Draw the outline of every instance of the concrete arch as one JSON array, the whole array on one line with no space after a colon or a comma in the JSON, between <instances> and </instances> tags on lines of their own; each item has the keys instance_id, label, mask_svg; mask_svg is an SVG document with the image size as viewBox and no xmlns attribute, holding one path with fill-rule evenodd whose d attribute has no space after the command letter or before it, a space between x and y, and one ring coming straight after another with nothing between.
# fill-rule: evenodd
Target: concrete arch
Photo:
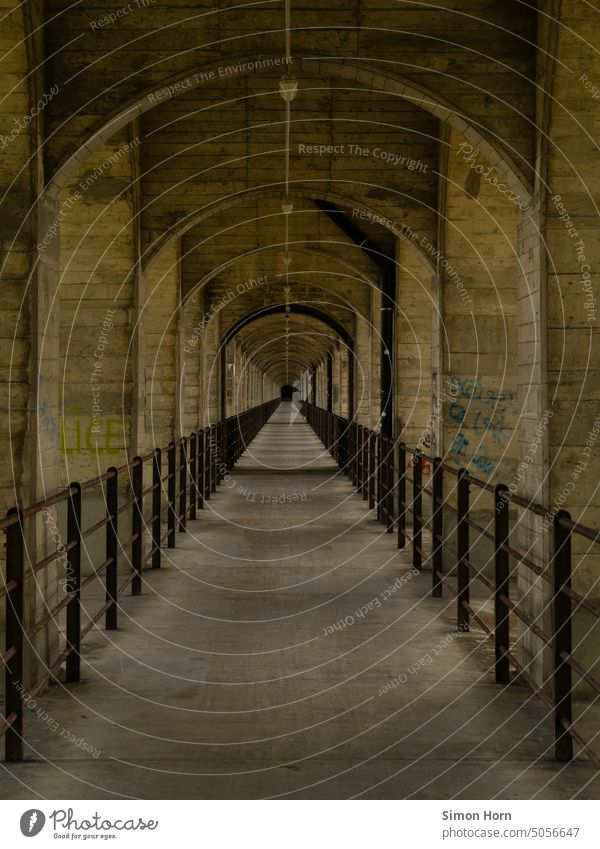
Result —
<instances>
[{"instance_id":1,"label":"concrete arch","mask_svg":"<svg viewBox=\"0 0 600 849\"><path fill-rule=\"evenodd\" d=\"M354 81L407 100L436 116L440 121L452 127L474 145L506 181L508 185L528 200L532 199L531 187L521 170L499 142L495 141L491 133L481 130L475 120L459 112L453 105L427 88L417 85L399 75L382 72L381 67L365 64L357 65L355 59L350 63L344 59L303 59L298 62L300 70L307 69L314 73L316 64L319 73ZM173 89L172 98L200 87L200 74L209 72L213 66L207 64L194 73L167 79L160 87L154 86L122 108L116 111L105 121L86 134L73 152L64 157L50 180L47 190L51 198L57 198L60 192L77 173L92 153L96 151L120 129L136 118L159 105L163 101L156 98L156 92L169 87ZM255 56L238 57L240 63L255 61Z\"/></svg>"},{"instance_id":2,"label":"concrete arch","mask_svg":"<svg viewBox=\"0 0 600 849\"><path fill-rule=\"evenodd\" d=\"M283 335L280 329L262 324L255 329L246 327L247 335L236 337L238 347L249 356L251 355L258 359L271 359L271 353L267 353L267 348L273 344L283 341ZM305 325L290 332L289 341L289 351L301 356L314 354L312 350L308 352L303 341L305 337L315 338L315 347L320 349L324 353L329 352L332 346L337 343L337 338L333 335L329 339L328 331L316 323L312 325Z\"/></svg>"},{"instance_id":3,"label":"concrete arch","mask_svg":"<svg viewBox=\"0 0 600 849\"><path fill-rule=\"evenodd\" d=\"M222 336L220 345L221 405L222 416L226 414L225 384L227 349L228 345L235 339L237 334L253 323L278 314L285 314L285 305L281 304L250 312L240 319ZM291 314L304 315L329 327L338 335L350 354L350 363L354 355L354 338L334 317L319 309L302 305L290 305ZM320 359L332 351L332 342L327 343L322 339L313 339L314 345L312 350L303 350L301 355L296 349L290 351L290 363L294 363L301 371L309 367L316 357ZM259 364L263 372L271 374L279 365L266 349L276 339L264 340L257 353L252 356L253 361ZM348 375L348 390L349 404L352 409L354 394L352 384L354 379L352 365ZM315 327L310 327L306 332L316 334ZM255 339L255 334L251 334L250 340Z\"/></svg>"},{"instance_id":4,"label":"concrete arch","mask_svg":"<svg viewBox=\"0 0 600 849\"><path fill-rule=\"evenodd\" d=\"M147 252L143 265L144 270L148 270L157 259L161 252L195 226L227 209L242 205L249 199L278 198L282 196L281 184L279 183L248 189L235 195L213 203L181 219L161 236L157 240ZM289 193L292 198L314 201L328 201L344 208L353 208L382 220L380 225L398 237L415 252L428 270L432 273L436 272L435 264L425 250L394 223L371 207L341 194L325 191L312 192L293 189Z\"/></svg>"},{"instance_id":5,"label":"concrete arch","mask_svg":"<svg viewBox=\"0 0 600 849\"><path fill-rule=\"evenodd\" d=\"M290 313L309 316L318 320L331 327L348 347L353 346L353 338L343 325L332 316L321 310L300 304L290 304ZM265 317L277 314L285 314L285 305L273 305L260 310L249 313L233 325L223 336L221 342L222 346L227 345L244 328L255 321Z\"/></svg>"},{"instance_id":6,"label":"concrete arch","mask_svg":"<svg viewBox=\"0 0 600 849\"><path fill-rule=\"evenodd\" d=\"M297 242L289 242L289 254L306 254L325 258L341 265L352 279L366 281L375 288L379 288L379 281L371 275L367 274L339 256L323 249L299 247ZM276 251L280 252L285 246L281 244L270 245L258 247L237 256L230 258L213 269L189 289L181 298L182 306L198 288L202 288L219 274L235 265L236 263L256 254L264 252ZM349 301L347 306L353 306ZM337 292L336 297L341 297Z\"/></svg>"}]
</instances>

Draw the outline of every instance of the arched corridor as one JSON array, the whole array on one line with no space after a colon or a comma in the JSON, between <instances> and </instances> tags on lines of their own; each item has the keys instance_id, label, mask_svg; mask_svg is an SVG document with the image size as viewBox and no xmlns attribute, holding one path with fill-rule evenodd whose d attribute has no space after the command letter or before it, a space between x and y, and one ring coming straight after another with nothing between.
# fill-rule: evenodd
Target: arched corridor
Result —
<instances>
[{"instance_id":1,"label":"arched corridor","mask_svg":"<svg viewBox=\"0 0 600 849\"><path fill-rule=\"evenodd\" d=\"M238 460L191 520L176 528L176 546L163 552L161 568L142 572L141 595L122 599L118 606L119 630L94 631L81 646L81 683L55 686L27 702L26 762L10 768L3 781L6 797L20 797L24 783L35 796L85 798L136 798L460 798L594 798L600 777L593 765L581 760L569 766L553 761L547 712L521 680L502 688L494 680L495 652L480 630L456 625L454 600L431 597L431 570L415 569L413 557L376 517L292 401L282 401ZM493 620L493 604L474 584L470 601L486 621ZM83 625L94 620L100 598L93 592L80 607ZM198 468L191 468L190 490L189 499L198 499ZM585 707L582 725L592 729L599 716ZM341 434L333 453L346 441Z\"/></svg>"},{"instance_id":2,"label":"arched corridor","mask_svg":"<svg viewBox=\"0 0 600 849\"><path fill-rule=\"evenodd\" d=\"M5 545L0 551L0 796L45 799L598 799L600 786L600 368L598 364L600 11L588 0L327 0L260 0L230 4L210 0L107 0L105 10L89 0L0 0L0 406L0 523Z\"/></svg>"}]
</instances>

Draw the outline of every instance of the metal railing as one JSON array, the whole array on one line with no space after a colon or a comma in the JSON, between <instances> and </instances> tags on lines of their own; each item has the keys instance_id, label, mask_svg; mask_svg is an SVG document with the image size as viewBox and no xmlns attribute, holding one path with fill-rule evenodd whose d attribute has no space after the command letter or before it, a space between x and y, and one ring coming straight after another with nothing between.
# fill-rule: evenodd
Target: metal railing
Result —
<instances>
[{"instance_id":1,"label":"metal railing","mask_svg":"<svg viewBox=\"0 0 600 849\"><path fill-rule=\"evenodd\" d=\"M456 469L437 457L431 457L398 441L304 401L302 413L371 509L377 507L377 519L384 524L388 533L396 531L398 549L412 542L412 566L421 571L426 564L431 567L433 597L442 597L444 586L455 597L457 628L467 632L472 619L495 644L495 682L507 684L512 666L551 713L554 727L553 748L556 761L570 761L574 755L574 743L600 769L600 757L576 729L573 718L573 673L586 683L597 698L600 693L599 680L573 656L573 613L580 608L600 621L600 606L572 589L572 541L575 536L589 541L590 547L600 543L600 532L575 522L565 510L555 512L537 503L513 494L506 485L493 485L470 474L466 468ZM510 557L548 585L553 631L547 634L510 594ZM512 544L509 510L511 505L545 518L552 554L546 564L535 563L529 552L520 551ZM511 617L519 621L522 628L536 636L549 649L552 660L551 673L541 687L530 675L511 649L510 629ZM471 529L493 544L493 575L486 575L472 561ZM492 626L488 625L471 604L470 590L475 578L489 591L494 611ZM490 495L493 518L483 526L472 518L471 486ZM428 486L423 483L423 462L430 463L431 475ZM452 555L453 563L451 569L444 570L445 551ZM431 543L427 552L424 545L424 530L429 530ZM423 509L423 496L431 500L431 511ZM407 533L407 515L413 519L410 539ZM452 491L445 494L445 483L452 480ZM449 495L455 496L455 506L449 503ZM455 544L448 542L453 532ZM407 484L412 489L407 497ZM454 581L447 572L454 572Z\"/></svg>"},{"instance_id":2,"label":"metal railing","mask_svg":"<svg viewBox=\"0 0 600 849\"><path fill-rule=\"evenodd\" d=\"M280 401L275 399L196 432L163 449L157 449L83 483L73 482L65 489L27 508L12 507L0 524L6 536L6 566L4 583L0 590L0 602L5 599L5 651L0 657L5 670L5 709L0 721L0 737L5 736L5 757L7 761L22 761L24 753L24 708L57 674L64 662L67 683L80 681L81 642L104 616L106 630L117 629L118 597L130 583L132 595L141 595L143 570L160 568L162 547L176 548L176 532L184 532L188 518L194 520L226 474L269 418ZM42 559L32 563L26 543L27 523L43 511L63 503L66 507L66 541ZM46 668L44 673L27 691L24 685L25 653L32 640L52 623L58 627L57 616L65 616L64 648L59 644L59 654ZM38 591L38 575L49 566L61 560L66 563L65 597L33 624L27 624L28 582ZM104 576L105 605L81 628L81 591ZM104 558L83 580L81 566L82 544L104 528L105 532ZM83 529L82 518L83 496L94 490L101 493L105 509L104 517ZM117 567L120 552L127 556L127 549L131 566L125 579L119 584ZM131 536L125 540L118 538L121 515L130 512ZM119 494L124 475L130 497L122 504ZM146 463L151 463L152 483L144 488L144 472ZM144 518L144 501L151 496L151 518ZM163 474L163 454L167 455L167 473ZM167 528L163 534L163 520L165 511ZM145 552L147 537L150 542L149 550ZM166 489L166 506L162 501Z\"/></svg>"}]
</instances>

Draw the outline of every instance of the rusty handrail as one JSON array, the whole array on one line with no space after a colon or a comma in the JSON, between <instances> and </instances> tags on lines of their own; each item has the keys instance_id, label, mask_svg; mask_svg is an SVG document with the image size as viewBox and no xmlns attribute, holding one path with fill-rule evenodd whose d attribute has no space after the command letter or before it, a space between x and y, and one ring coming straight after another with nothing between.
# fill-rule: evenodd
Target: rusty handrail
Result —
<instances>
[{"instance_id":1,"label":"rusty handrail","mask_svg":"<svg viewBox=\"0 0 600 849\"><path fill-rule=\"evenodd\" d=\"M377 494L377 517L389 530L396 526L399 549L412 542L413 566L420 570L431 562L432 596L440 597L445 586L456 599L457 624L462 631L468 630L472 618L495 643L495 675L497 683L508 684L511 665L553 714L555 759L567 762L574 757L573 742L599 768L600 758L576 729L572 717L572 671L600 695L600 683L593 674L572 656L572 626L573 606L582 607L600 621L600 606L571 588L572 557L571 539L576 534L595 544L600 543L600 532L573 520L567 512L550 509L539 503L512 493L504 485L495 486L463 469L456 470L438 457L431 457L399 441L304 401L302 411L306 419L349 477L358 492L364 493L365 487L376 488ZM510 556L532 571L552 588L553 633L549 635L509 596ZM552 698L542 690L510 651L509 621L512 614L552 651ZM510 541L509 508L511 504L550 520L548 532L552 534L552 556L546 564L539 565L532 560L529 552L520 552ZM473 609L469 600L470 584L476 578L494 594L494 627L490 628ZM472 564L470 529L493 544L494 575L491 579ZM485 528L471 518L470 487L494 495L493 518ZM456 507L445 502L442 483L446 474L454 476L453 489L457 495ZM451 519L456 529L456 545L449 543L443 535L444 517ZM432 465L432 489L423 487L421 472L424 459ZM455 556L453 582L443 567L444 550ZM432 498L432 516L424 522L421 498L424 493ZM424 553L422 535L424 528L431 531L431 553ZM412 515L412 538L407 537L406 514ZM377 456L365 450L374 440L378 446ZM412 457L412 477L407 474L407 456ZM407 483L412 487L412 501L406 495Z\"/></svg>"}]
</instances>

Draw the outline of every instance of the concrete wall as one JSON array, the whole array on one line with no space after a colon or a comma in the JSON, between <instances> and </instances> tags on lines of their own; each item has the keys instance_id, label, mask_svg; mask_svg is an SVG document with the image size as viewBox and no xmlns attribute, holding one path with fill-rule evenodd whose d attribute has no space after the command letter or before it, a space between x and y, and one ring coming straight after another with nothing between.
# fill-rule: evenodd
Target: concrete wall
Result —
<instances>
[{"instance_id":1,"label":"concrete wall","mask_svg":"<svg viewBox=\"0 0 600 849\"><path fill-rule=\"evenodd\" d=\"M514 436L519 414L517 390L516 290L518 274L516 246L518 208L500 192L501 177L470 144L453 132L448 136L447 179L443 228L444 255L442 259L444 378L445 385L443 451L447 461L456 467L467 466L474 475L496 483L507 483L514 472L518 447Z\"/></svg>"},{"instance_id":2,"label":"concrete wall","mask_svg":"<svg viewBox=\"0 0 600 849\"><path fill-rule=\"evenodd\" d=\"M3 415L0 421L0 437L3 445L10 446L13 464L3 464L0 473L0 510L2 514L19 499L28 501L32 492L26 446L30 412L30 364L32 324L32 293L27 284L34 266L37 229L35 217L27 214L32 205L38 181L37 157L29 164L30 157L38 148L39 120L30 121L32 111L37 105L36 92L25 77L29 68L29 57L25 37L27 25L24 5L12 0L4 0L2 7L3 20L0 35L0 96L2 103L0 114L0 195L3 199L0 209L0 270L3 296L0 306L0 353L1 365L0 402L4 410L11 409L10 417ZM45 420L50 437L57 442L55 411L47 407L40 414Z\"/></svg>"},{"instance_id":3,"label":"concrete wall","mask_svg":"<svg viewBox=\"0 0 600 849\"><path fill-rule=\"evenodd\" d=\"M179 246L175 243L161 255L146 273L145 331L146 335L146 398L145 427L147 444L166 445L173 439L176 430L177 398L177 368L179 356L180 337L178 332L179 312Z\"/></svg>"},{"instance_id":4,"label":"concrete wall","mask_svg":"<svg viewBox=\"0 0 600 849\"><path fill-rule=\"evenodd\" d=\"M395 397L396 402L394 431L407 445L429 450L431 446L430 422L432 402L431 371L432 367L432 328L431 317L433 308L430 282L431 272L418 257L402 240L398 239L397 243L395 336L396 344Z\"/></svg>"},{"instance_id":5,"label":"concrete wall","mask_svg":"<svg viewBox=\"0 0 600 849\"><path fill-rule=\"evenodd\" d=\"M61 367L59 393L61 408L60 448L63 480L84 480L111 465L122 465L132 445L134 399L132 378L135 367L132 344L135 324L135 277L132 272L136 258L135 224L133 220L133 185L135 147L128 133L120 133L89 159L61 196L60 205L71 209L61 224L60 245L61 276L60 283L60 343Z\"/></svg>"}]
</instances>

